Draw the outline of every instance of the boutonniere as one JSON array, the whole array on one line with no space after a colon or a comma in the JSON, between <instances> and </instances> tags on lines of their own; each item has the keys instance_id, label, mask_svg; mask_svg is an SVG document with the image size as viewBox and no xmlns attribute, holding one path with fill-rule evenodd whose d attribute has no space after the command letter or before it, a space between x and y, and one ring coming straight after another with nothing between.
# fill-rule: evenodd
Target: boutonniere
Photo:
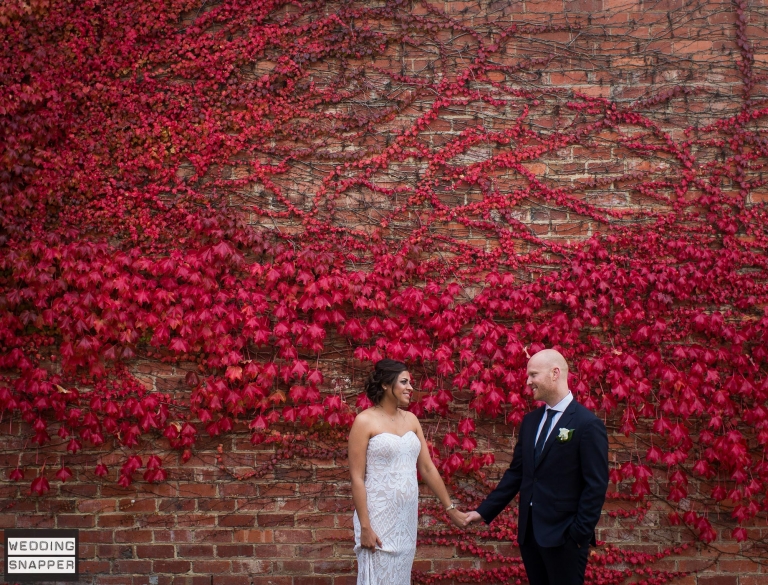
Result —
<instances>
[{"instance_id":1,"label":"boutonniere","mask_svg":"<svg viewBox=\"0 0 768 585\"><path fill-rule=\"evenodd\" d=\"M562 443L568 442L572 439L573 435L575 429L560 428L558 433L557 440Z\"/></svg>"}]
</instances>

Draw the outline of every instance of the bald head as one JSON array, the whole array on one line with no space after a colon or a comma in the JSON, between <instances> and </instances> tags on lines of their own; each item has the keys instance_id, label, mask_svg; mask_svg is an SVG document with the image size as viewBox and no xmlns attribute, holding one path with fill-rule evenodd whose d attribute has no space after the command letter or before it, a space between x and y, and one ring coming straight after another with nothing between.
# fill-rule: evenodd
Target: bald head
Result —
<instances>
[{"instance_id":1,"label":"bald head","mask_svg":"<svg viewBox=\"0 0 768 585\"><path fill-rule=\"evenodd\" d=\"M561 373L565 374L567 382L568 365L564 357L557 351L553 349L543 349L530 358L529 363L533 362L538 365L550 368L560 368Z\"/></svg>"},{"instance_id":2,"label":"bald head","mask_svg":"<svg viewBox=\"0 0 768 585\"><path fill-rule=\"evenodd\" d=\"M533 389L534 399L544 401L550 406L554 406L568 394L568 366L566 360L558 351L551 349L545 349L532 356L529 360L527 368L528 377L527 384Z\"/></svg>"}]
</instances>

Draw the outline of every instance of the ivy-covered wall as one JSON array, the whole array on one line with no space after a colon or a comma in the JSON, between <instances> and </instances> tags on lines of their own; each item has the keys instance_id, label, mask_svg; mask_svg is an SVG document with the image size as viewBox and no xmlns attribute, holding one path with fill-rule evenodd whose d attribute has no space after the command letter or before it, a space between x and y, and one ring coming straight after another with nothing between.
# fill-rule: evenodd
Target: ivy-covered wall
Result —
<instances>
[{"instance_id":1,"label":"ivy-covered wall","mask_svg":"<svg viewBox=\"0 0 768 585\"><path fill-rule=\"evenodd\" d=\"M167 0L130 2L6 0L0 10L0 527L79 527L85 583L347 584L355 581L345 437L355 413L369 405L360 390L373 362L385 356L406 360L420 392L411 408L421 419L435 459L461 507L471 509L492 487L511 455L516 426L533 404L524 384L527 355L554 345L571 361L571 387L578 399L605 419L611 435L611 487L587 575L589 584L757 585L766 579L768 387L768 186L768 9L765 2L554 0L516 2ZM465 533L449 528L433 497L424 493L414 583L514 583L525 578L515 540L516 512Z\"/></svg>"}]
</instances>

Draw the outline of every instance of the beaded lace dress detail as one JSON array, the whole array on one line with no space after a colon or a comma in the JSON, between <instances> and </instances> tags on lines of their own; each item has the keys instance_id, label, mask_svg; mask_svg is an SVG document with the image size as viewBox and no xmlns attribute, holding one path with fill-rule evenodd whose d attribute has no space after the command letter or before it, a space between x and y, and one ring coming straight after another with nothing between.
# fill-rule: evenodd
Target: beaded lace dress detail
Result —
<instances>
[{"instance_id":1,"label":"beaded lace dress detail","mask_svg":"<svg viewBox=\"0 0 768 585\"><path fill-rule=\"evenodd\" d=\"M357 585L409 585L411 581L411 570L416 548L418 513L418 488L416 463L421 447L418 437L412 430L402 436L386 433L376 435L368 441L365 483L367 498L367 506L372 529L383 543L373 551L360 547L361 530L357 512L353 517L355 544L354 550L358 561L358 574Z\"/></svg>"}]
</instances>

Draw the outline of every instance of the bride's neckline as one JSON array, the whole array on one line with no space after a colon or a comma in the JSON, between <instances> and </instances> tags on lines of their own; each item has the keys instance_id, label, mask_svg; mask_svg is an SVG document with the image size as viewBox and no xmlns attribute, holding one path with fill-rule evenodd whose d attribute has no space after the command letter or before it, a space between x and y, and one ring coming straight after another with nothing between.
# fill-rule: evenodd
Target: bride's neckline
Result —
<instances>
[{"instance_id":1,"label":"bride's neckline","mask_svg":"<svg viewBox=\"0 0 768 585\"><path fill-rule=\"evenodd\" d=\"M378 433L375 435L371 436L369 440L382 435L390 435L402 438L411 433L415 434L415 432L411 430L408 430L407 432L402 435L399 435L395 433L387 432Z\"/></svg>"}]
</instances>

